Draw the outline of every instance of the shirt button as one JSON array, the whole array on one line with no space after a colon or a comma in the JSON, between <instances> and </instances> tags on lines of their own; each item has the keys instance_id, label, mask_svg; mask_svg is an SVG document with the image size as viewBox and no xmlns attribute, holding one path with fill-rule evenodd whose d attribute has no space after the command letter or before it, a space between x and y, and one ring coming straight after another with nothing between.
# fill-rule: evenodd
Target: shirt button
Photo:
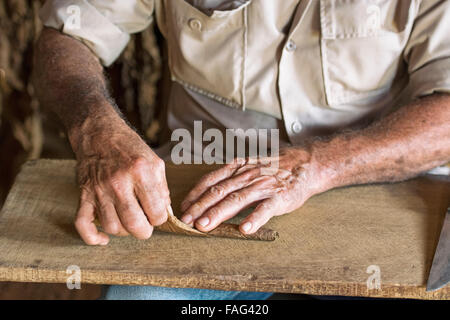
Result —
<instances>
[{"instance_id":1,"label":"shirt button","mask_svg":"<svg viewBox=\"0 0 450 320\"><path fill-rule=\"evenodd\" d=\"M290 39L286 45L286 49L288 52L292 52L296 50L297 47L294 41L291 40Z\"/></svg>"},{"instance_id":2,"label":"shirt button","mask_svg":"<svg viewBox=\"0 0 450 320\"><path fill-rule=\"evenodd\" d=\"M201 31L202 27L202 24L200 20L195 18L191 18L193 19L190 19L188 23L191 29L198 31Z\"/></svg>"},{"instance_id":3,"label":"shirt button","mask_svg":"<svg viewBox=\"0 0 450 320\"><path fill-rule=\"evenodd\" d=\"M291 126L293 133L298 134L302 131L302 126L300 122L298 121L294 121Z\"/></svg>"}]
</instances>

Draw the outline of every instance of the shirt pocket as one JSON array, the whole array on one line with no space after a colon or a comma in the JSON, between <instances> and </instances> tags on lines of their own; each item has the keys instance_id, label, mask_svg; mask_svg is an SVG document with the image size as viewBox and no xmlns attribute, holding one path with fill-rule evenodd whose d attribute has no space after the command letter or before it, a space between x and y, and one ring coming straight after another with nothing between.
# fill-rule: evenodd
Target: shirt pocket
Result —
<instances>
[{"instance_id":1,"label":"shirt pocket","mask_svg":"<svg viewBox=\"0 0 450 320\"><path fill-rule=\"evenodd\" d=\"M166 1L167 26L168 30L167 34L169 63L172 79L191 89L215 99L226 105L238 108L244 106L244 85L247 42L246 8L252 1L242 1L234 8L217 10L210 9L206 12L185 1L178 0Z\"/></svg>"},{"instance_id":2,"label":"shirt pocket","mask_svg":"<svg viewBox=\"0 0 450 320\"><path fill-rule=\"evenodd\" d=\"M369 103L375 101L389 92L403 62L402 54L407 42L418 6L415 0L321 0L320 7L321 39L321 55L326 99L329 107L337 107L348 104Z\"/></svg>"}]
</instances>

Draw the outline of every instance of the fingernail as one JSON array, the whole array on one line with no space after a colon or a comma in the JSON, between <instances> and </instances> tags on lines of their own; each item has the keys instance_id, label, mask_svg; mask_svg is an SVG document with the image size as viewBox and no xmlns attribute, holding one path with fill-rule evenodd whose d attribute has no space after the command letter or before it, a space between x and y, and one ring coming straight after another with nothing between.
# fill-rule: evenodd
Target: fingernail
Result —
<instances>
[{"instance_id":1,"label":"fingernail","mask_svg":"<svg viewBox=\"0 0 450 320\"><path fill-rule=\"evenodd\" d=\"M205 227L210 223L210 219L207 217L204 217L200 218L198 221L197 219L197 223L203 227Z\"/></svg>"},{"instance_id":2,"label":"fingernail","mask_svg":"<svg viewBox=\"0 0 450 320\"><path fill-rule=\"evenodd\" d=\"M250 222L246 222L241 226L243 227L241 227L244 232L246 232L250 231L250 230L252 227L252 223Z\"/></svg>"},{"instance_id":3,"label":"fingernail","mask_svg":"<svg viewBox=\"0 0 450 320\"><path fill-rule=\"evenodd\" d=\"M183 216L181 220L186 224L190 224L192 221L192 216L190 215L187 215Z\"/></svg>"}]
</instances>

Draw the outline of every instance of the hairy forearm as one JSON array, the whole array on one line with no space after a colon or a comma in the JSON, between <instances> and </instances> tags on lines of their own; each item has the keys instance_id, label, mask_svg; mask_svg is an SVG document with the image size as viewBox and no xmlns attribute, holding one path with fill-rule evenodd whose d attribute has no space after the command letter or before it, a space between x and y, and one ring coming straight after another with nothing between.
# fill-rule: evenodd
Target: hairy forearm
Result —
<instances>
[{"instance_id":1,"label":"hairy forearm","mask_svg":"<svg viewBox=\"0 0 450 320\"><path fill-rule=\"evenodd\" d=\"M139 239L146 239L151 236L153 228L165 222L167 218L167 208L171 204L166 180L164 163L130 127L123 120L114 104L109 97L102 67L92 52L80 42L51 29L44 29L35 51L35 85L38 96L43 106L56 113L67 128L70 142L77 158L77 177L81 188L80 201L75 226L83 240L89 245L106 245L109 240L108 234L123 236L130 234ZM93 223L96 216L100 221L103 231L99 231Z\"/></svg>"},{"instance_id":2,"label":"hairy forearm","mask_svg":"<svg viewBox=\"0 0 450 320\"><path fill-rule=\"evenodd\" d=\"M51 28L45 28L42 33L36 45L34 61L34 83L37 95L43 107L57 114L68 131L72 146L76 148L78 137L82 128L94 123L110 123L114 121L121 122L120 117L109 96L106 82L103 72L103 68L93 53L82 43Z\"/></svg>"},{"instance_id":3,"label":"hairy forearm","mask_svg":"<svg viewBox=\"0 0 450 320\"><path fill-rule=\"evenodd\" d=\"M437 94L417 100L401 108L388 116L361 130L337 134L327 141L316 141L312 144L313 156L323 169L321 173L321 178L329 182L329 188L358 184L398 181L413 177L425 171L446 163L450 161L450 95Z\"/></svg>"}]
</instances>

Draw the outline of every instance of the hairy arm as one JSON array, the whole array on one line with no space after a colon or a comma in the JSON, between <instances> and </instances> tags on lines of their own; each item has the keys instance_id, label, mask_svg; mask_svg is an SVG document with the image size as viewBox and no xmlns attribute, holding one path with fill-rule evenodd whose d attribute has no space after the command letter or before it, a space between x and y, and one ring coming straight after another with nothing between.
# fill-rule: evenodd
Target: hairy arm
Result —
<instances>
[{"instance_id":1,"label":"hairy arm","mask_svg":"<svg viewBox=\"0 0 450 320\"><path fill-rule=\"evenodd\" d=\"M137 238L144 239L150 237L154 226L164 223L167 218L167 207L170 203L169 193L165 176L164 163L125 122L109 96L102 66L92 52L81 42L50 28L45 28L36 46L35 57L34 83L39 100L43 106L57 114L67 129L70 142L77 158L78 179L82 190L75 226L85 242L92 245L106 245L109 240L108 234L121 236L131 234ZM105 232L99 232L94 225L94 217L98 217Z\"/></svg>"},{"instance_id":2,"label":"hairy arm","mask_svg":"<svg viewBox=\"0 0 450 320\"><path fill-rule=\"evenodd\" d=\"M324 167L322 171L323 178L328 184L327 188L349 185L382 182L397 181L407 179L450 161L450 95L440 94L436 94L414 101L368 127L361 130L339 134L327 141L317 141L312 144L312 151L316 161Z\"/></svg>"},{"instance_id":3,"label":"hairy arm","mask_svg":"<svg viewBox=\"0 0 450 320\"><path fill-rule=\"evenodd\" d=\"M182 205L183 215L182 220L206 232L250 206L256 205L256 209L241 222L240 229L243 233L254 233L272 217L290 212L298 208L313 195L341 186L379 182L398 181L413 177L425 171L450 161L450 95L435 94L415 101L364 129L339 133L327 139L315 139L304 145L281 150L278 159L278 170L269 175L260 169L268 165L261 162L236 161L204 177L187 196Z\"/></svg>"},{"instance_id":4,"label":"hairy arm","mask_svg":"<svg viewBox=\"0 0 450 320\"><path fill-rule=\"evenodd\" d=\"M106 81L103 72L103 68L97 58L83 43L50 28L44 28L35 48L34 65L34 83L37 95L43 107L57 114L68 131L72 146L77 148L80 130L86 122L90 122L94 119L102 121L111 121L122 123L120 115L109 97Z\"/></svg>"}]
</instances>

